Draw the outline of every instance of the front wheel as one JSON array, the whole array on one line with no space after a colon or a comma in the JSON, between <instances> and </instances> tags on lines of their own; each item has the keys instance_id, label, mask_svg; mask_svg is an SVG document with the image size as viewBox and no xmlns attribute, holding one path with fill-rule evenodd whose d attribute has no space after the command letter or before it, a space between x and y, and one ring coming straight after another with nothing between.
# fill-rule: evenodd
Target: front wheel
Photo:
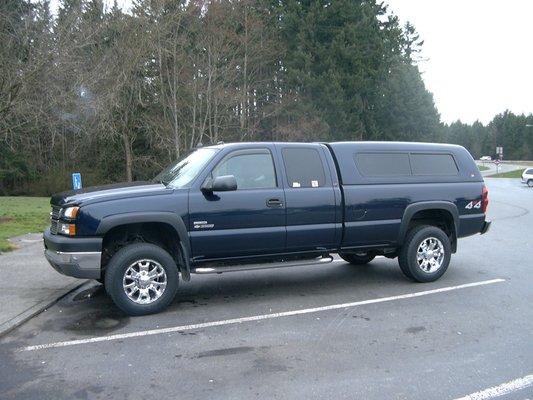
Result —
<instances>
[{"instance_id":1,"label":"front wheel","mask_svg":"<svg viewBox=\"0 0 533 400\"><path fill-rule=\"evenodd\" d=\"M441 277L445 272L449 265L451 257L451 246L449 237L440 229L434 226L423 225L415 227L408 232L398 258L401 270L407 277L419 282L430 282L435 281Z\"/></svg>"},{"instance_id":2,"label":"front wheel","mask_svg":"<svg viewBox=\"0 0 533 400\"><path fill-rule=\"evenodd\" d=\"M178 285L178 268L172 256L162 248L152 244L144 243L128 245L120 249L111 259L106 269L105 278L105 289L116 305L123 311L131 316L151 314L159 312L166 308L174 299Z\"/></svg>"},{"instance_id":3,"label":"front wheel","mask_svg":"<svg viewBox=\"0 0 533 400\"><path fill-rule=\"evenodd\" d=\"M344 260L351 264L356 265L363 265L368 263L372 261L375 257L375 255L370 253L364 252L360 253L339 253L339 256Z\"/></svg>"},{"instance_id":4,"label":"front wheel","mask_svg":"<svg viewBox=\"0 0 533 400\"><path fill-rule=\"evenodd\" d=\"M529 187L533 187L533 179L531 179L527 181L527 184Z\"/></svg>"}]
</instances>

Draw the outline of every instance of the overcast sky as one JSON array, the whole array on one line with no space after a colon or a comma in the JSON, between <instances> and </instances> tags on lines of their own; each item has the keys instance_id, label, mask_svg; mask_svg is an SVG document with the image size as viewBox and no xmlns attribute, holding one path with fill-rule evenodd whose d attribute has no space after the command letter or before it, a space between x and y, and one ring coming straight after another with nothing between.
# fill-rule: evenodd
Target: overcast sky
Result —
<instances>
[{"instance_id":1,"label":"overcast sky","mask_svg":"<svg viewBox=\"0 0 533 400\"><path fill-rule=\"evenodd\" d=\"M443 122L449 123L459 119L469 123L479 120L486 124L497 114L508 109L516 113L533 114L533 0L385 0L392 12L404 23L409 20L415 27L424 41L422 57L426 60L419 63L427 88L432 92ZM130 5L132 0L118 0L119 4ZM56 8L57 0L52 0L52 6Z\"/></svg>"},{"instance_id":2,"label":"overcast sky","mask_svg":"<svg viewBox=\"0 0 533 400\"><path fill-rule=\"evenodd\" d=\"M508 109L516 113L533 113L533 0L385 0L392 12L398 16L402 22L411 21L425 42L422 56L428 59L420 64L426 86L434 95L435 102L444 122L452 122L458 119L470 123L478 119L484 123L489 122L494 115Z\"/></svg>"}]
</instances>

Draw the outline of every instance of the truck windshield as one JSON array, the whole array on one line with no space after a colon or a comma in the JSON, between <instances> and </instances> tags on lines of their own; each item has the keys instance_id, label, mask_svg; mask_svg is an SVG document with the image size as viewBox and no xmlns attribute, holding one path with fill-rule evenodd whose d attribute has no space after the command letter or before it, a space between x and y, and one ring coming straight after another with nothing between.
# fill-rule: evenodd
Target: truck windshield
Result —
<instances>
[{"instance_id":1,"label":"truck windshield","mask_svg":"<svg viewBox=\"0 0 533 400\"><path fill-rule=\"evenodd\" d=\"M195 150L169 166L156 176L153 180L155 182L159 182L167 186L169 185L178 188L188 185L198 175L203 168L211 159L217 150L215 149L204 148Z\"/></svg>"}]
</instances>

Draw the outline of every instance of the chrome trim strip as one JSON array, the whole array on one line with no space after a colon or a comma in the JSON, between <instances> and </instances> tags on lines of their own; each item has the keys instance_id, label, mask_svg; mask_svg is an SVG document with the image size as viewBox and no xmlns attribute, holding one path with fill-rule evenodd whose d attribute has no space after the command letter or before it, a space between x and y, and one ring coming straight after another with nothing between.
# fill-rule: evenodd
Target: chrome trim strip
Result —
<instances>
[{"instance_id":1,"label":"chrome trim strip","mask_svg":"<svg viewBox=\"0 0 533 400\"><path fill-rule=\"evenodd\" d=\"M56 254L61 255L97 255L95 254L101 255L101 252L66 252L54 251Z\"/></svg>"}]
</instances>

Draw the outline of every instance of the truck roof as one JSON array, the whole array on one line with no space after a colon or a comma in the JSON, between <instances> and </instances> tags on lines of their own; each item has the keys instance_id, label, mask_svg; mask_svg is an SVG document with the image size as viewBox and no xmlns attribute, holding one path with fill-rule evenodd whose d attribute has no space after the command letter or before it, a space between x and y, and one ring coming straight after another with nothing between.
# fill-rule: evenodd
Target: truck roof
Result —
<instances>
[{"instance_id":1,"label":"truck roof","mask_svg":"<svg viewBox=\"0 0 533 400\"><path fill-rule=\"evenodd\" d=\"M440 150L457 151L464 148L458 145L441 143L413 142L385 141L354 141L332 142L290 142L267 141L263 142L240 142L220 143L215 145L203 146L207 148L217 148L219 149L231 147L247 147L258 146L268 144L282 145L315 144L325 144L337 149L347 148L348 147L352 148L355 146L360 150L372 150L372 149L388 151L413 151L436 150Z\"/></svg>"},{"instance_id":2,"label":"truck roof","mask_svg":"<svg viewBox=\"0 0 533 400\"><path fill-rule=\"evenodd\" d=\"M387 151L425 151L434 150L460 151L465 149L462 146L453 144L441 143L413 142L374 141L346 141L344 142L334 142L328 143L331 147L339 149L347 147L352 148L356 146L358 150L371 150L373 149Z\"/></svg>"}]
</instances>

